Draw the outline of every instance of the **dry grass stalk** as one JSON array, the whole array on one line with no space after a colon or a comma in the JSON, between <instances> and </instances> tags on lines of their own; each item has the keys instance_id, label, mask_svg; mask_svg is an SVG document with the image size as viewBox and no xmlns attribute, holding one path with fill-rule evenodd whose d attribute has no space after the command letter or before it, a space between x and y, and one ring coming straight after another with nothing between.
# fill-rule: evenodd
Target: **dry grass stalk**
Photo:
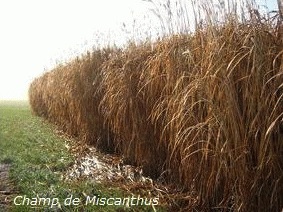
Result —
<instances>
[{"instance_id":1,"label":"dry grass stalk","mask_svg":"<svg viewBox=\"0 0 283 212\"><path fill-rule=\"evenodd\" d=\"M280 211L283 206L283 142L283 56L282 23L263 19L251 12L251 19L238 20L236 15L221 24L215 24L217 18L207 20L208 27L200 23L193 34L189 34L172 36L152 44L130 45L124 50L110 49L99 50L88 54L66 65L61 66L37 79L30 86L30 102L35 113L59 125L67 132L101 148L114 150L136 165L143 166L145 173L157 178L161 173L166 180L183 186L185 190L195 195L197 202L191 203L201 209L220 208L225 211L232 209L238 211Z\"/></svg>"}]
</instances>

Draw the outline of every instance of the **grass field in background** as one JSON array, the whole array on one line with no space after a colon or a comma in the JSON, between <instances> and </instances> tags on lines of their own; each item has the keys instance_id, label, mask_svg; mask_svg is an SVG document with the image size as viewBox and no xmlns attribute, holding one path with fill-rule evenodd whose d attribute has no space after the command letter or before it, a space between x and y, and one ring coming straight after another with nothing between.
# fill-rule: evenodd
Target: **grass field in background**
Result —
<instances>
[{"instance_id":1,"label":"grass field in background","mask_svg":"<svg viewBox=\"0 0 283 212\"><path fill-rule=\"evenodd\" d=\"M79 198L83 202L86 195L91 197L95 196L106 197L125 197L129 195L117 188L111 188L101 185L91 183L85 179L79 182L67 183L60 180L61 173L72 163L73 158L65 147L65 140L53 133L53 126L32 115L29 106L27 102L0 101L0 163L8 163L12 164L10 172L11 178L15 183L18 193L14 196L25 196L29 198L40 197L51 198L58 198L61 203L72 194L74 198ZM12 206L12 211L33 211L37 208L37 211L122 211L152 211L152 208L145 206L141 207L109 206L97 206L80 204L77 206L64 206L64 204L60 204L61 208L56 206L51 209L49 204L44 208L40 208L30 206Z\"/></svg>"}]
</instances>

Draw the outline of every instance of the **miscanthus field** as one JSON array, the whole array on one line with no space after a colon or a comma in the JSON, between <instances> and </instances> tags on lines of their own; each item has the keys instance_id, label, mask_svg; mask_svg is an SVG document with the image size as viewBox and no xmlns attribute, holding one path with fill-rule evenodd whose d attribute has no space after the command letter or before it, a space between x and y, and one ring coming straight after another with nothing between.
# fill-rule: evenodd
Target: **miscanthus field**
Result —
<instances>
[{"instance_id":1,"label":"miscanthus field","mask_svg":"<svg viewBox=\"0 0 283 212\"><path fill-rule=\"evenodd\" d=\"M35 115L40 116L57 125L68 134L79 139L81 146L85 143L93 145L102 151L121 154L130 163L143 168L144 174L156 179L162 178L165 183L181 186L185 197L181 207L185 210L207 211L211 210L230 211L281 211L283 207L283 34L282 13L262 14L254 8L252 2L237 3L236 1L226 1L220 9L213 6L212 1L204 1L198 4L194 0L194 30L183 30L181 26L186 26L186 14L183 10L172 11L160 2L160 7L164 6L169 14L180 14L178 23L180 27L178 32L160 16L160 21L165 27L166 35L154 41L136 42L132 41L125 47L121 48L109 46L91 51L53 69L33 81L29 89L30 104ZM283 2L278 1L279 8Z\"/></svg>"}]
</instances>

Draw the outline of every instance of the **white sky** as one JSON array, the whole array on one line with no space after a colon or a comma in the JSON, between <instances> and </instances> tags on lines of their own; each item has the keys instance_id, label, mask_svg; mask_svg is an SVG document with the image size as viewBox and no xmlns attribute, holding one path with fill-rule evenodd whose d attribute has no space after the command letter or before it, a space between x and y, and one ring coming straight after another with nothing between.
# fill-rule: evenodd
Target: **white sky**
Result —
<instances>
[{"instance_id":1,"label":"white sky","mask_svg":"<svg viewBox=\"0 0 283 212\"><path fill-rule=\"evenodd\" d=\"M90 48L99 39L97 36L98 32L102 32L106 34L110 34L114 31L120 30L123 22L127 22L132 19L132 11L138 6L139 12L143 12L143 5L141 1L137 0L55 0L0 0L0 99L27 99L27 92L29 83L43 72L45 68L49 69L54 64L71 56L78 55L86 49Z\"/></svg>"},{"instance_id":2,"label":"white sky","mask_svg":"<svg viewBox=\"0 0 283 212\"><path fill-rule=\"evenodd\" d=\"M132 26L134 17L140 21L146 16L148 16L147 4L141 0L0 0L0 99L27 99L27 93L30 82L36 77L41 75L45 69L50 69L55 63L79 54L90 48L103 38L108 41L110 37L117 42L124 42L127 36L121 34L122 23L125 22L127 26ZM151 29L153 23L146 22L141 30L144 31ZM269 7L273 9L271 5L276 5L276 0L267 0ZM259 0L264 4L265 0Z\"/></svg>"}]
</instances>

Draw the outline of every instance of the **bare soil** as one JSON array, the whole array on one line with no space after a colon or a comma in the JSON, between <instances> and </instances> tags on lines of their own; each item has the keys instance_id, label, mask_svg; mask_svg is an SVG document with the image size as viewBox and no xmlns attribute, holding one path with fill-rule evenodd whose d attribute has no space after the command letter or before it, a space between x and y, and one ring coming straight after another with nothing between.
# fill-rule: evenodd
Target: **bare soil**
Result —
<instances>
[{"instance_id":1,"label":"bare soil","mask_svg":"<svg viewBox=\"0 0 283 212\"><path fill-rule=\"evenodd\" d=\"M9 178L9 174L10 166L12 165L4 163L0 163L0 211L7 211L9 208L12 202L12 197L16 192L15 188L12 181Z\"/></svg>"}]
</instances>

